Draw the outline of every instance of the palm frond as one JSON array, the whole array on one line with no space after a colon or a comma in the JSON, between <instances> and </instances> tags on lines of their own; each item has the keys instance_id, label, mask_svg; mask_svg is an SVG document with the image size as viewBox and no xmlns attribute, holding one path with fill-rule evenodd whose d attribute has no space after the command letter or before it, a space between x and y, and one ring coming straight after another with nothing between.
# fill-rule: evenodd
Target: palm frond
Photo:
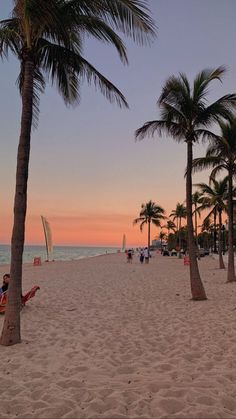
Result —
<instances>
[{"instance_id":1,"label":"palm frond","mask_svg":"<svg viewBox=\"0 0 236 419\"><path fill-rule=\"evenodd\" d=\"M210 156L208 157L202 157L193 159L192 165L192 169L193 173L194 173L214 167L220 163L221 161L218 157Z\"/></svg>"},{"instance_id":2,"label":"palm frond","mask_svg":"<svg viewBox=\"0 0 236 419\"><path fill-rule=\"evenodd\" d=\"M14 54L18 56L20 53L20 37L16 30L15 29L17 28L12 29L9 24L9 27L2 25L2 22L0 22L0 57L4 58L2 57L8 58L9 50Z\"/></svg>"},{"instance_id":3,"label":"palm frond","mask_svg":"<svg viewBox=\"0 0 236 419\"><path fill-rule=\"evenodd\" d=\"M223 170L227 170L227 167L223 164L219 164L218 166L213 169L210 175L210 181L214 179L215 181L215 177Z\"/></svg>"},{"instance_id":4,"label":"palm frond","mask_svg":"<svg viewBox=\"0 0 236 419\"><path fill-rule=\"evenodd\" d=\"M56 82L59 90L63 97L65 103L69 104L78 102L79 98L79 92L80 82L86 79L89 85L92 82L111 103L116 102L121 107L128 107L126 100L122 93L107 79L100 73L87 61L83 57L76 53L56 44L52 44L45 40L41 40L42 49L41 52L41 63L42 67L51 77L53 83Z\"/></svg>"},{"instance_id":5,"label":"palm frond","mask_svg":"<svg viewBox=\"0 0 236 419\"><path fill-rule=\"evenodd\" d=\"M203 104L206 100L206 95L208 92L209 83L213 80L215 79L221 81L223 76L227 69L223 66L221 66L215 69L205 69L199 73L196 77L194 81L193 90L193 101L196 105L196 103L201 103L203 100Z\"/></svg>"},{"instance_id":6,"label":"palm frond","mask_svg":"<svg viewBox=\"0 0 236 419\"><path fill-rule=\"evenodd\" d=\"M196 129L195 132L199 139L201 136L203 143L206 141L212 141L214 142L218 140L219 136L214 133L213 132L206 129L204 129L198 128L200 129Z\"/></svg>"},{"instance_id":7,"label":"palm frond","mask_svg":"<svg viewBox=\"0 0 236 419\"><path fill-rule=\"evenodd\" d=\"M88 34L101 41L107 42L115 46L117 50L121 60L124 63L128 63L128 57L127 59L126 49L122 40L111 28L111 27L102 20L97 17L91 16L80 16L77 23L79 30L84 32Z\"/></svg>"},{"instance_id":8,"label":"palm frond","mask_svg":"<svg viewBox=\"0 0 236 419\"><path fill-rule=\"evenodd\" d=\"M127 36L133 38L134 41L140 44L150 43L156 36L156 26L153 19L151 18L149 10L143 1L137 0L71 0L64 4L64 9L71 10L75 19L79 18L83 15L98 16L114 28L123 33Z\"/></svg>"},{"instance_id":9,"label":"palm frond","mask_svg":"<svg viewBox=\"0 0 236 419\"><path fill-rule=\"evenodd\" d=\"M146 122L143 126L136 130L135 135L136 140L141 140L145 138L146 136L151 137L153 137L156 132L160 137L165 133L168 134L173 135L177 142L182 140L181 131L179 124L172 122L171 123L167 121L159 120L154 121L150 121Z\"/></svg>"},{"instance_id":10,"label":"palm frond","mask_svg":"<svg viewBox=\"0 0 236 419\"><path fill-rule=\"evenodd\" d=\"M107 12L109 12L109 19L115 26L118 30L122 32L127 36L132 37L134 41L140 44L150 43L150 42L156 35L156 26L153 19L150 16L150 12L148 8L143 1L139 0L102 0L101 2Z\"/></svg>"},{"instance_id":11,"label":"palm frond","mask_svg":"<svg viewBox=\"0 0 236 419\"><path fill-rule=\"evenodd\" d=\"M196 123L201 125L206 126L211 123L215 122L219 122L223 119L230 120L232 119L232 112L236 107L236 94L229 94L222 97L207 107L202 110L199 114L196 120Z\"/></svg>"}]
</instances>

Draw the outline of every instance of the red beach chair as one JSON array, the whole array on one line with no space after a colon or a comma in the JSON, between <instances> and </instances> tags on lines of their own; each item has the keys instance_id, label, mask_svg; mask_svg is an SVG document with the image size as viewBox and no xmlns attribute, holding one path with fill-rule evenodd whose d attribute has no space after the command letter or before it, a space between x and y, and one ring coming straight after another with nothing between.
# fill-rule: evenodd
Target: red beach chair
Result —
<instances>
[{"instance_id":1,"label":"red beach chair","mask_svg":"<svg viewBox=\"0 0 236 419\"><path fill-rule=\"evenodd\" d=\"M27 301L35 296L36 292L40 289L40 287L36 285L28 292L24 295L22 297L22 308L23 308ZM7 302L7 291L3 293L0 298L0 314L1 314L5 313Z\"/></svg>"},{"instance_id":2,"label":"red beach chair","mask_svg":"<svg viewBox=\"0 0 236 419\"><path fill-rule=\"evenodd\" d=\"M1 314L5 312L5 310L7 302L7 291L3 293L2 292L0 299L0 312Z\"/></svg>"}]
</instances>

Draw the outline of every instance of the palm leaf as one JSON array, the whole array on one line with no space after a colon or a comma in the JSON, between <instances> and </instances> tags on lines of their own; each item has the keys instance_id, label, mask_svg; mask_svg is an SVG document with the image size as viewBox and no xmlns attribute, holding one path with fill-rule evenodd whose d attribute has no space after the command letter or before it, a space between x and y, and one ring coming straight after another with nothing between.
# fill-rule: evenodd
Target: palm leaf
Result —
<instances>
[{"instance_id":1,"label":"palm leaf","mask_svg":"<svg viewBox=\"0 0 236 419\"><path fill-rule=\"evenodd\" d=\"M149 43L156 35L156 27L152 18L150 17L148 9L143 1L135 0L70 0L63 6L67 10L72 11L75 20L83 15L98 16L114 28L123 33L127 36L132 37L134 41L140 44Z\"/></svg>"},{"instance_id":2,"label":"palm leaf","mask_svg":"<svg viewBox=\"0 0 236 419\"><path fill-rule=\"evenodd\" d=\"M45 40L41 40L42 49L41 54L41 63L42 67L47 74L51 76L52 82L56 82L66 104L79 102L79 93L80 81L86 79L89 84L94 83L95 87L100 89L101 92L111 103L116 102L121 107L128 107L126 100L120 91L107 79L80 55L61 46L49 42Z\"/></svg>"},{"instance_id":3,"label":"palm leaf","mask_svg":"<svg viewBox=\"0 0 236 419\"><path fill-rule=\"evenodd\" d=\"M159 120L155 120L157 121L149 121L147 122L141 127L135 131L135 136L136 140L141 140L145 138L146 136L153 137L156 132L161 137L164 133L169 134L175 136L175 140L177 141L181 141L182 139L182 135L181 137L182 132L180 127L178 123Z\"/></svg>"},{"instance_id":4,"label":"palm leaf","mask_svg":"<svg viewBox=\"0 0 236 419\"><path fill-rule=\"evenodd\" d=\"M99 40L110 43L115 46L119 54L120 58L123 63L128 63L128 57L127 59L126 49L121 38L103 21L97 17L91 16L80 16L77 23L79 30L84 32L90 35Z\"/></svg>"},{"instance_id":5,"label":"palm leaf","mask_svg":"<svg viewBox=\"0 0 236 419\"><path fill-rule=\"evenodd\" d=\"M220 163L220 159L218 157L210 156L208 157L202 157L193 159L192 165L192 169L193 173L194 173L211 168L213 165L213 167L219 164Z\"/></svg>"},{"instance_id":6,"label":"palm leaf","mask_svg":"<svg viewBox=\"0 0 236 419\"><path fill-rule=\"evenodd\" d=\"M205 69L199 73L196 77L194 81L193 90L193 103L201 103L203 99L204 103L205 102L205 98L207 93L208 93L208 87L210 82L215 79L221 81L222 77L226 71L226 68L223 66L221 66L216 69L212 70L213 69Z\"/></svg>"}]
</instances>

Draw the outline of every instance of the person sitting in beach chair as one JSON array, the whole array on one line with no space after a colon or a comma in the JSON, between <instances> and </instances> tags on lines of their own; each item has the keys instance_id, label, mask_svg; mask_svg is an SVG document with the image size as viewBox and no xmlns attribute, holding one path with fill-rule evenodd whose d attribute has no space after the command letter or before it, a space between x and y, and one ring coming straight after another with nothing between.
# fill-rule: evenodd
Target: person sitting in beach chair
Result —
<instances>
[{"instance_id":1,"label":"person sitting in beach chair","mask_svg":"<svg viewBox=\"0 0 236 419\"><path fill-rule=\"evenodd\" d=\"M3 275L3 283L1 288L0 289L0 297L1 295L2 294L8 290L8 286L10 279L10 274L7 273Z\"/></svg>"},{"instance_id":2,"label":"person sitting in beach chair","mask_svg":"<svg viewBox=\"0 0 236 419\"><path fill-rule=\"evenodd\" d=\"M21 296L21 307L23 308L25 305L27 301L28 301L35 296L36 292L41 288L39 286L35 285L31 290L24 295ZM5 313L7 302L8 296L8 292L6 291L1 294L0 296L0 312L1 314Z\"/></svg>"}]
</instances>

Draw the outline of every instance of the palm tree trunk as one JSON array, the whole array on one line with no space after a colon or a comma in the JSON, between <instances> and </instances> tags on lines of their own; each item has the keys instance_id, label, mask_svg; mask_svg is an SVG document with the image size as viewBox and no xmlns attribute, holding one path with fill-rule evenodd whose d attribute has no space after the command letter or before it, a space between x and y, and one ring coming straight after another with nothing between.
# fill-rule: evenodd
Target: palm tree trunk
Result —
<instances>
[{"instance_id":1,"label":"palm tree trunk","mask_svg":"<svg viewBox=\"0 0 236 419\"><path fill-rule=\"evenodd\" d=\"M181 217L179 217L179 253L178 258L181 259L181 251L182 247L181 234L181 226L182 228L181 223Z\"/></svg>"},{"instance_id":2,"label":"palm tree trunk","mask_svg":"<svg viewBox=\"0 0 236 419\"><path fill-rule=\"evenodd\" d=\"M220 209L219 214L219 234L218 238L219 244L219 268L221 269L225 269L225 267L222 254L222 212Z\"/></svg>"},{"instance_id":3,"label":"palm tree trunk","mask_svg":"<svg viewBox=\"0 0 236 419\"><path fill-rule=\"evenodd\" d=\"M217 253L216 242L216 235L217 237L216 230L216 207L214 210L214 253Z\"/></svg>"},{"instance_id":4,"label":"palm tree trunk","mask_svg":"<svg viewBox=\"0 0 236 419\"><path fill-rule=\"evenodd\" d=\"M149 219L148 222L148 253L149 255L150 247L150 225L151 221Z\"/></svg>"},{"instance_id":5,"label":"palm tree trunk","mask_svg":"<svg viewBox=\"0 0 236 419\"><path fill-rule=\"evenodd\" d=\"M197 204L195 204L195 215L194 213L195 219L195 235L196 247L198 254L199 252L198 244L198 240L197 225Z\"/></svg>"},{"instance_id":6,"label":"palm tree trunk","mask_svg":"<svg viewBox=\"0 0 236 419\"><path fill-rule=\"evenodd\" d=\"M197 205L195 202L194 206L195 210L194 212L195 226L195 242L197 257L199 261L200 259L200 253L198 245L198 241L197 228Z\"/></svg>"},{"instance_id":7,"label":"palm tree trunk","mask_svg":"<svg viewBox=\"0 0 236 419\"><path fill-rule=\"evenodd\" d=\"M233 241L233 199L232 195L233 185L232 179L233 175L232 170L229 170L229 181L228 202L228 265L227 278L227 282L231 282L236 281L235 270L234 260Z\"/></svg>"},{"instance_id":8,"label":"palm tree trunk","mask_svg":"<svg viewBox=\"0 0 236 419\"><path fill-rule=\"evenodd\" d=\"M203 284L200 276L197 259L196 252L196 248L194 238L193 224L192 213L192 163L193 157L192 144L192 140L188 138L187 143L187 164L186 187L187 214L188 234L188 242L190 265L190 278L192 298L194 300L205 300L207 299Z\"/></svg>"},{"instance_id":9,"label":"palm tree trunk","mask_svg":"<svg viewBox=\"0 0 236 419\"><path fill-rule=\"evenodd\" d=\"M17 158L16 183L14 205L14 222L11 243L11 261L10 274L11 278L8 293L8 301L0 343L7 346L21 342L20 319L21 300L22 288L22 261L24 245L25 225L25 221L27 205L27 189L28 173L32 119L33 87L33 80L34 64L32 58L26 57L24 64L24 80L22 94L22 104L21 127Z\"/></svg>"}]
</instances>

